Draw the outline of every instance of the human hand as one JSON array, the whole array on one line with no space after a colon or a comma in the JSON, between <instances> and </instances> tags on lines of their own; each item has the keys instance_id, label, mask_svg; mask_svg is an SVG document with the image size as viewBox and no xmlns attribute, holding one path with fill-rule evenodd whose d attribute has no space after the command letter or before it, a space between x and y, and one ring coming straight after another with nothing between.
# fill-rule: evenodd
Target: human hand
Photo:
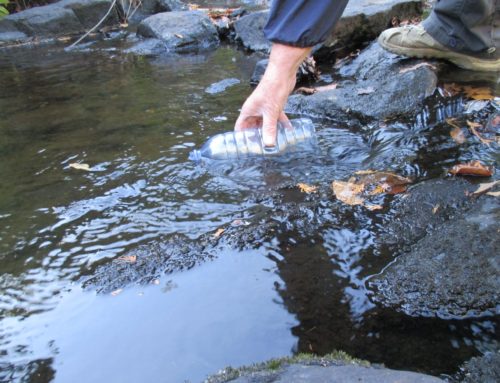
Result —
<instances>
[{"instance_id":1,"label":"human hand","mask_svg":"<svg viewBox=\"0 0 500 383\"><path fill-rule=\"evenodd\" d=\"M264 145L268 147L272 147L276 145L277 127L278 122L282 123L285 127L291 127L290 122L283 111L289 94L294 90L296 79L296 72L300 64L309 53L312 48L300 48L278 44L273 44L268 65L262 79L256 88L244 103L235 125L235 130L239 131L250 128L262 127Z\"/></svg>"}]
</instances>

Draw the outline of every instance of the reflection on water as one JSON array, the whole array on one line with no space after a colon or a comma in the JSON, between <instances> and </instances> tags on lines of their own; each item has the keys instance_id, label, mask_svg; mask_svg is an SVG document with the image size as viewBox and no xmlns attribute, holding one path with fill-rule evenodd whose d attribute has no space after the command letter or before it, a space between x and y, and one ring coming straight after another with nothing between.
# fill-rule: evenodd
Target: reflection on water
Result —
<instances>
[{"instance_id":1,"label":"reflection on water","mask_svg":"<svg viewBox=\"0 0 500 383\"><path fill-rule=\"evenodd\" d=\"M375 245L379 222L374 214L340 205L326 192L332 180L346 179L359 169L387 169L422 179L439 174L451 158L461 158L466 149L455 147L441 121L461 110L461 100L428 107L411 121L395 121L347 128L343 121L317 122L319 148L318 153L240 163L222 163L204 167L187 160L190 151L214 134L231 129L241 103L249 92L248 79L258 58L225 47L205 55L149 59L116 54L36 48L29 51L12 51L0 57L0 172L2 179L0 186L0 380L42 381L151 381L167 377L173 381L196 380L227 365L250 363L298 351L325 353L337 348L389 366L434 372L453 371L460 362L495 345L497 319L452 321L412 318L376 307L368 300L365 281L392 260L394 255ZM256 228L249 251L239 251L220 244L207 256L204 245L218 228L228 228L239 220ZM291 187L299 182L322 185L322 202L315 204ZM135 276L122 273L116 258L123 255L136 256ZM217 94L207 94L204 89L229 77L241 82ZM94 295L92 281L99 278L115 288L114 295ZM73 162L89 164L90 171L72 169ZM259 230L271 222L276 225L259 239ZM483 157L494 158L495 154L485 150Z\"/></svg>"}]
</instances>

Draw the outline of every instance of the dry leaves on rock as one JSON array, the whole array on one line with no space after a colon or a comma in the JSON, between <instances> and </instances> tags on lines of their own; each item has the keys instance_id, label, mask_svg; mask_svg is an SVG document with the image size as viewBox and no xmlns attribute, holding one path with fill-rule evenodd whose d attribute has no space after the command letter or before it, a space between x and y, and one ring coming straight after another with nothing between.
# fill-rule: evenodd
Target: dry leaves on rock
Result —
<instances>
[{"instance_id":1,"label":"dry leaves on rock","mask_svg":"<svg viewBox=\"0 0 500 383\"><path fill-rule=\"evenodd\" d=\"M366 170L358 172L346 182L344 181L333 181L332 188L336 198L349 205L361 205L370 210L378 210L383 208L381 205L373 204L367 201L368 198L382 193L389 194L394 194L406 191L407 185L411 183L411 179L387 172L380 172Z\"/></svg>"},{"instance_id":2,"label":"dry leaves on rock","mask_svg":"<svg viewBox=\"0 0 500 383\"><path fill-rule=\"evenodd\" d=\"M337 88L337 83L333 83L331 84L322 86L314 87L300 87L296 89L295 93L297 93L305 95L311 95L320 92L326 91L333 90Z\"/></svg>"},{"instance_id":3,"label":"dry leaves on rock","mask_svg":"<svg viewBox=\"0 0 500 383\"><path fill-rule=\"evenodd\" d=\"M467 163L459 164L452 167L449 171L450 174L457 175L465 175L485 177L489 177L494 174L494 170L493 166L487 166L483 165L480 161L476 160L475 161L471 161Z\"/></svg>"},{"instance_id":4,"label":"dry leaves on rock","mask_svg":"<svg viewBox=\"0 0 500 383\"><path fill-rule=\"evenodd\" d=\"M137 260L137 256L135 255L123 255L125 256L121 256L116 259L115 262L120 263L127 263L132 264L136 262Z\"/></svg>"},{"instance_id":5,"label":"dry leaves on rock","mask_svg":"<svg viewBox=\"0 0 500 383\"><path fill-rule=\"evenodd\" d=\"M309 194L317 192L318 188L317 186L314 186L303 183L298 183L297 186L301 192L303 192Z\"/></svg>"},{"instance_id":6,"label":"dry leaves on rock","mask_svg":"<svg viewBox=\"0 0 500 383\"><path fill-rule=\"evenodd\" d=\"M70 166L69 167L73 169L80 170L89 171L91 170L89 165L84 163L72 163L68 165Z\"/></svg>"},{"instance_id":7,"label":"dry leaves on rock","mask_svg":"<svg viewBox=\"0 0 500 383\"><path fill-rule=\"evenodd\" d=\"M437 70L437 68L433 65L427 62L423 62L419 63L409 67L407 67L400 69L399 73L402 74L412 71L413 71L422 67L426 67L425 66L429 67L434 70Z\"/></svg>"},{"instance_id":8,"label":"dry leaves on rock","mask_svg":"<svg viewBox=\"0 0 500 383\"><path fill-rule=\"evenodd\" d=\"M477 122L467 121L467 124L472 134L476 136L482 143L488 145L488 147L490 143L494 142L494 140L486 139L478 132L478 129L483 129L483 126Z\"/></svg>"},{"instance_id":9,"label":"dry leaves on rock","mask_svg":"<svg viewBox=\"0 0 500 383\"><path fill-rule=\"evenodd\" d=\"M459 85L455 83L447 83L449 84L444 84L439 88L440 94L444 97L451 97L459 94L463 94L469 98L475 100L489 100L494 99L494 95L492 89L485 87L476 87L468 85Z\"/></svg>"},{"instance_id":10,"label":"dry leaves on rock","mask_svg":"<svg viewBox=\"0 0 500 383\"><path fill-rule=\"evenodd\" d=\"M225 229L224 228L220 228L218 229L217 229L213 236L215 237L213 238L218 238L224 233Z\"/></svg>"},{"instance_id":11,"label":"dry leaves on rock","mask_svg":"<svg viewBox=\"0 0 500 383\"><path fill-rule=\"evenodd\" d=\"M492 189L498 184L500 183L500 179L496 181L491 182L487 183L483 183L479 185L478 189L473 192L472 195L477 196L490 191Z\"/></svg>"},{"instance_id":12,"label":"dry leaves on rock","mask_svg":"<svg viewBox=\"0 0 500 383\"><path fill-rule=\"evenodd\" d=\"M454 128L450 131L450 135L453 139L453 140L459 144L463 144L465 141L465 136L463 131L461 127L457 124L455 119L451 118L447 118L449 119L446 119L446 123L452 126Z\"/></svg>"}]
</instances>

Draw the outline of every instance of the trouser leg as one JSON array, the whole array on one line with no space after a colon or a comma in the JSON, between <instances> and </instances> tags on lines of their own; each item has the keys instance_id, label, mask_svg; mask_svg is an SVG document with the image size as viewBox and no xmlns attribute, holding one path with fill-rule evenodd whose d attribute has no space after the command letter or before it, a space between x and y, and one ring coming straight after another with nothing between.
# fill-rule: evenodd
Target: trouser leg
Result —
<instances>
[{"instance_id":1,"label":"trouser leg","mask_svg":"<svg viewBox=\"0 0 500 383\"><path fill-rule=\"evenodd\" d=\"M428 33L436 40L442 44L455 51L477 54L488 52L492 53L496 48L495 57L500 49L500 0L438 0L433 10L428 18L423 22L423 26Z\"/></svg>"}]
</instances>

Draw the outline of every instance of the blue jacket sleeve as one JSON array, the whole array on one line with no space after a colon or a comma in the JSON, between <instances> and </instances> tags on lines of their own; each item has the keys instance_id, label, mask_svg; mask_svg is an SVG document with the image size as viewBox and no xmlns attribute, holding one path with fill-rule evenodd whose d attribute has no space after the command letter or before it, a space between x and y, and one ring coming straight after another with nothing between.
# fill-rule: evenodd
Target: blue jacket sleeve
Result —
<instances>
[{"instance_id":1,"label":"blue jacket sleeve","mask_svg":"<svg viewBox=\"0 0 500 383\"><path fill-rule=\"evenodd\" d=\"M315 45L324 41L332 31L345 8L349 0L273 0L268 21L264 29L264 33L270 41L294 46L305 47L310 47Z\"/></svg>"}]
</instances>

